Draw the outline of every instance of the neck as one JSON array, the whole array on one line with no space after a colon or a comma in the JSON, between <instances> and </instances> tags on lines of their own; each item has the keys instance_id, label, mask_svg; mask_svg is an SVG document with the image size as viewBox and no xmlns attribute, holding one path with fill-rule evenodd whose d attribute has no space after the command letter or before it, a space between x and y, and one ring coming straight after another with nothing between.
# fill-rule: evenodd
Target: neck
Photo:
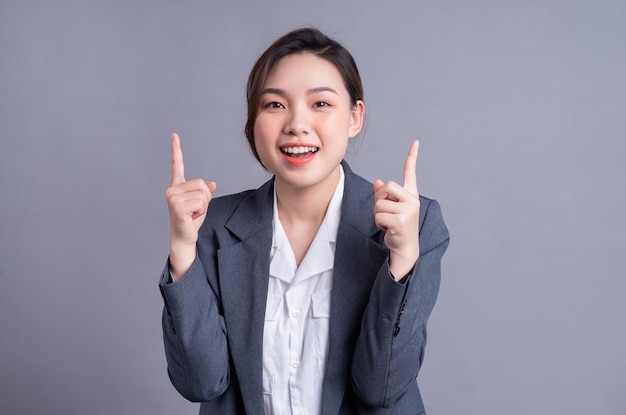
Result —
<instances>
[{"instance_id":1,"label":"neck","mask_svg":"<svg viewBox=\"0 0 626 415\"><path fill-rule=\"evenodd\" d=\"M340 176L340 171L338 167L329 178L323 182L311 187L297 187L278 181L275 182L277 199L277 206L281 222L304 222L321 223L326 213L328 206L337 186Z\"/></svg>"}]
</instances>

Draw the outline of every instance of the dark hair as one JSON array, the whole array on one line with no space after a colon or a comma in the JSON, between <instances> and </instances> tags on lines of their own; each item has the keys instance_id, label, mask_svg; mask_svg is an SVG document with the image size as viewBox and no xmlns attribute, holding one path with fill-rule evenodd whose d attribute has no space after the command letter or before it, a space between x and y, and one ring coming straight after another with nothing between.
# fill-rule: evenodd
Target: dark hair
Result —
<instances>
[{"instance_id":1,"label":"dark hair","mask_svg":"<svg viewBox=\"0 0 626 415\"><path fill-rule=\"evenodd\" d=\"M254 141L254 126L258 112L262 90L269 74L279 60L289 55L296 54L309 53L326 60L334 65L340 73L353 105L359 100L363 100L363 91L362 82L354 59L347 49L315 28L301 28L287 33L277 40L262 54L253 67L248 79L246 92L247 102L247 120L245 128L245 134L251 149L256 159L261 163Z\"/></svg>"}]
</instances>

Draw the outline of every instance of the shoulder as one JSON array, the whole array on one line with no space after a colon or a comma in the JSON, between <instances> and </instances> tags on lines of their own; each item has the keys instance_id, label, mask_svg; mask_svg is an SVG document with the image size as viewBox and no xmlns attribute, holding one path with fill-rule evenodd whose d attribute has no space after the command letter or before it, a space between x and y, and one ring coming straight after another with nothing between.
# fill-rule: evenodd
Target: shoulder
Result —
<instances>
[{"instance_id":1,"label":"shoulder","mask_svg":"<svg viewBox=\"0 0 626 415\"><path fill-rule=\"evenodd\" d=\"M433 248L443 243L447 243L450 237L449 232L444 220L441 208L438 201L426 197L420 196L420 223L419 227L420 241L420 250L428 251Z\"/></svg>"},{"instance_id":2,"label":"shoulder","mask_svg":"<svg viewBox=\"0 0 626 415\"><path fill-rule=\"evenodd\" d=\"M449 233L443 218L441 207L437 200L424 196L420 195L420 218L419 222L420 230L420 241L424 248L432 248L449 239ZM373 212L374 200L373 184L359 175L353 172L345 161L342 164L345 174L345 192L344 203L345 201L348 209L344 208L344 213L363 219L362 212Z\"/></svg>"},{"instance_id":3,"label":"shoulder","mask_svg":"<svg viewBox=\"0 0 626 415\"><path fill-rule=\"evenodd\" d=\"M238 193L220 196L212 199L209 204L208 211L208 218L213 218L218 219L219 217L226 218L236 210L242 202L254 192L259 189L247 189L249 190L242 191Z\"/></svg>"},{"instance_id":4,"label":"shoulder","mask_svg":"<svg viewBox=\"0 0 626 415\"><path fill-rule=\"evenodd\" d=\"M342 164L345 174L345 188L351 198L357 199L357 201L366 205L373 204L374 200L373 183L362 177L353 171L345 161ZM425 215L432 206L433 216L437 215L441 216L441 210L437 201L428 197L420 195L420 202L421 208L420 223L425 217Z\"/></svg>"},{"instance_id":5,"label":"shoulder","mask_svg":"<svg viewBox=\"0 0 626 415\"><path fill-rule=\"evenodd\" d=\"M238 193L216 197L210 201L205 221L203 227L205 231L209 228L223 228L228 223L257 223L268 214L271 218L273 199L273 178L258 188L246 190Z\"/></svg>"},{"instance_id":6,"label":"shoulder","mask_svg":"<svg viewBox=\"0 0 626 415\"><path fill-rule=\"evenodd\" d=\"M345 161L341 163L344 170L345 176L346 189L348 189L350 193L354 193L360 200L373 199L374 195L373 190L373 183L353 171ZM435 209L439 209L439 206L436 200L420 195L420 203L423 209L428 209L429 205L434 202Z\"/></svg>"}]
</instances>

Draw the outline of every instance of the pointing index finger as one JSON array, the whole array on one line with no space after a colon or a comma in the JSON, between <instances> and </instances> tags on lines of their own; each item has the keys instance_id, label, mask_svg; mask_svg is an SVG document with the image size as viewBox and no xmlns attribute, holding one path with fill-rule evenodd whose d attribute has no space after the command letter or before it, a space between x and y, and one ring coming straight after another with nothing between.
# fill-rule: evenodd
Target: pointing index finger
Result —
<instances>
[{"instance_id":1,"label":"pointing index finger","mask_svg":"<svg viewBox=\"0 0 626 415\"><path fill-rule=\"evenodd\" d=\"M173 133L171 142L172 160L172 177L171 184L172 186L183 183L185 182L184 173L184 166L183 155L179 136L175 133Z\"/></svg>"},{"instance_id":2,"label":"pointing index finger","mask_svg":"<svg viewBox=\"0 0 626 415\"><path fill-rule=\"evenodd\" d=\"M419 142L420 141L416 140L411 143L407 157L405 161L403 174L404 178L404 188L412 193L417 194L418 190L417 189L416 166L417 159L419 147Z\"/></svg>"}]
</instances>

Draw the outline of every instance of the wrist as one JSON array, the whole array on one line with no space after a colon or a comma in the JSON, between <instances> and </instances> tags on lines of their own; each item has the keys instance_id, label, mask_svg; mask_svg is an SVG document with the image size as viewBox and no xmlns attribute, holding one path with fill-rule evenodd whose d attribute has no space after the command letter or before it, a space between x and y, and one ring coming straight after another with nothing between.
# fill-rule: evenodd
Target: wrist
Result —
<instances>
[{"instance_id":1,"label":"wrist","mask_svg":"<svg viewBox=\"0 0 626 415\"><path fill-rule=\"evenodd\" d=\"M417 262L419 256L403 257L399 255L395 255L391 252L389 260L389 270L393 278L397 281L399 281L411 273L415 266Z\"/></svg>"},{"instance_id":2,"label":"wrist","mask_svg":"<svg viewBox=\"0 0 626 415\"><path fill-rule=\"evenodd\" d=\"M169 261L169 265L173 280L177 281L190 269L194 262L196 257L196 249L195 245L170 245Z\"/></svg>"}]
</instances>

